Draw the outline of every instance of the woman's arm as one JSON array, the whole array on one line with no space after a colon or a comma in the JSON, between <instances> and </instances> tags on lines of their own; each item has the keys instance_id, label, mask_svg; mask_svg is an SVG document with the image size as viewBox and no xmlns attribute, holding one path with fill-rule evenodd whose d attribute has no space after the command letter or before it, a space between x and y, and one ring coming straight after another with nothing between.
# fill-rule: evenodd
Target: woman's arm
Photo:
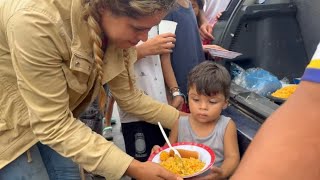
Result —
<instances>
[{"instance_id":1,"label":"woman's arm","mask_svg":"<svg viewBox=\"0 0 320 180\"><path fill-rule=\"evenodd\" d=\"M146 95L140 90L136 87L134 82L133 88L131 89L128 81L129 78L127 70L123 70L121 73L109 81L108 84L113 95L117 103L122 110L132 114L139 118L143 119L148 122L155 124L160 121L164 127L172 129L171 128L179 116L179 111L172 107L166 104L164 104L154 100L150 97ZM130 72L134 72L133 69L133 62L130 62L129 69L130 67ZM131 75L134 73L130 73Z\"/></svg>"}]
</instances>

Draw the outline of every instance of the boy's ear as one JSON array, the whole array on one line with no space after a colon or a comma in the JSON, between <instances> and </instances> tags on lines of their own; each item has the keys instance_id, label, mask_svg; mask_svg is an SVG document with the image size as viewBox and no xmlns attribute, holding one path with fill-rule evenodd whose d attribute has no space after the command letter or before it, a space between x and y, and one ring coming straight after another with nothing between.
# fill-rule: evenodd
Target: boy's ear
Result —
<instances>
[{"instance_id":1,"label":"boy's ear","mask_svg":"<svg viewBox=\"0 0 320 180\"><path fill-rule=\"evenodd\" d=\"M225 110L228 106L229 102L228 104L228 98L225 102L224 107L223 105L223 110Z\"/></svg>"}]
</instances>

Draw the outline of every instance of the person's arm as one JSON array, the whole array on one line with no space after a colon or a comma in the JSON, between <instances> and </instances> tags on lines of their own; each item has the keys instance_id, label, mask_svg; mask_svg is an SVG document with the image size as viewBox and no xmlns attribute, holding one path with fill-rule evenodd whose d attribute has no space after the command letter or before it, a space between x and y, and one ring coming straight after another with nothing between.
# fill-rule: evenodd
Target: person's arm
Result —
<instances>
[{"instance_id":1,"label":"person's arm","mask_svg":"<svg viewBox=\"0 0 320 180\"><path fill-rule=\"evenodd\" d=\"M203 24L208 23L208 22L207 18L206 18L203 10L201 8L199 11L199 21L200 19L199 25L201 26Z\"/></svg>"},{"instance_id":2,"label":"person's arm","mask_svg":"<svg viewBox=\"0 0 320 180\"><path fill-rule=\"evenodd\" d=\"M201 39L206 40L213 40L214 38L212 34L213 28L213 26L209 24L207 18L206 18L204 13L203 10L200 10L199 13L199 19L200 21L199 26L199 30L201 38Z\"/></svg>"},{"instance_id":3,"label":"person's arm","mask_svg":"<svg viewBox=\"0 0 320 180\"><path fill-rule=\"evenodd\" d=\"M175 35L171 33L166 33L164 34L158 35L153 38L149 39L141 44L136 46L137 54L137 59L139 60L147 56L153 55L157 55L171 53L175 45L174 44L176 40L175 37Z\"/></svg>"},{"instance_id":4,"label":"person's arm","mask_svg":"<svg viewBox=\"0 0 320 180\"><path fill-rule=\"evenodd\" d=\"M155 124L160 121L164 127L171 129L174 122L178 119L179 115L179 111L172 107L166 104L159 102L144 94L141 90L137 88L134 81L132 89L129 84L129 78L127 70L124 67L122 72L114 77L111 80L107 80L110 89L114 98L119 106L122 110L146 121L150 123ZM131 61L129 67L130 71L130 75L133 76L134 68L133 64L136 57L136 53L132 53L130 56ZM108 66L107 70L109 69L122 68L120 67L116 67ZM113 60L118 64L119 59ZM132 76L131 79L135 79Z\"/></svg>"},{"instance_id":5,"label":"person's arm","mask_svg":"<svg viewBox=\"0 0 320 180\"><path fill-rule=\"evenodd\" d=\"M170 91L170 93L172 93L176 91L179 91L178 86L173 69L171 63L170 54L165 54L161 55L161 63L164 79L166 84ZM181 109L184 102L184 97L179 95L172 98L171 105L179 110Z\"/></svg>"},{"instance_id":6,"label":"person's arm","mask_svg":"<svg viewBox=\"0 0 320 180\"><path fill-rule=\"evenodd\" d=\"M275 111L264 123L248 148L237 170L231 180L253 179L266 180L281 180L288 179L292 180L311 179L320 179L319 167L320 151L320 140L319 136L320 128L320 120L319 122L320 113L319 109L320 105L320 84L306 81L301 81L297 89L284 104Z\"/></svg>"}]
</instances>

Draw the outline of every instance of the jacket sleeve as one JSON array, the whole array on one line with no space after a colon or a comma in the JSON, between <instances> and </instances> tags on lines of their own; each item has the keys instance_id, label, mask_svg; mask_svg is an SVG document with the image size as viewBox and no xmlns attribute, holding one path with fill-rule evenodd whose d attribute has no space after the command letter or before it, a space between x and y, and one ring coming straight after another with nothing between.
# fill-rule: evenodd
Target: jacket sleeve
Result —
<instances>
[{"instance_id":1,"label":"jacket sleeve","mask_svg":"<svg viewBox=\"0 0 320 180\"><path fill-rule=\"evenodd\" d=\"M159 121L167 128L171 128L176 120L178 120L179 115L179 111L170 105L161 103L144 94L142 91L135 86L134 77L132 76L133 82L133 86L134 87L130 88L128 70L123 70L120 74L116 76L108 82L111 92L117 103L122 110L146 121L155 124ZM133 60L132 60L129 66L130 75L134 74L133 67ZM130 57L132 59L137 57ZM131 53L135 55L137 54Z\"/></svg>"},{"instance_id":2,"label":"jacket sleeve","mask_svg":"<svg viewBox=\"0 0 320 180\"><path fill-rule=\"evenodd\" d=\"M41 143L48 145L60 154L71 159L77 163L81 164L86 170L91 171L111 179L120 179L133 159L119 149L111 142L106 141L103 137L92 132L90 128L86 126L80 121L74 118L69 108L69 95L67 89L66 79L62 69L64 63L59 52L59 45L65 45L65 40L58 34L57 22L49 16L46 16L40 13L23 11L14 15L10 20L7 27L7 37L10 48L14 69L16 73L19 90L29 111L30 122L34 133Z\"/></svg>"}]
</instances>

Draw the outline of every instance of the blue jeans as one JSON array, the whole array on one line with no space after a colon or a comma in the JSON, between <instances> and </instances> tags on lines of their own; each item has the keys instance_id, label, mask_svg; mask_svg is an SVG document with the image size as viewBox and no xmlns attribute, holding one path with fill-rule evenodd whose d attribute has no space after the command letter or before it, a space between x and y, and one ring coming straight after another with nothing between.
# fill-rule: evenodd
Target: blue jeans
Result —
<instances>
[{"instance_id":1,"label":"blue jeans","mask_svg":"<svg viewBox=\"0 0 320 180\"><path fill-rule=\"evenodd\" d=\"M31 157L33 162L27 163L27 153L23 154L2 169L0 169L0 179L25 180L80 180L79 166L71 160L60 155L49 147L40 143L35 144L30 150Z\"/></svg>"}]
</instances>

